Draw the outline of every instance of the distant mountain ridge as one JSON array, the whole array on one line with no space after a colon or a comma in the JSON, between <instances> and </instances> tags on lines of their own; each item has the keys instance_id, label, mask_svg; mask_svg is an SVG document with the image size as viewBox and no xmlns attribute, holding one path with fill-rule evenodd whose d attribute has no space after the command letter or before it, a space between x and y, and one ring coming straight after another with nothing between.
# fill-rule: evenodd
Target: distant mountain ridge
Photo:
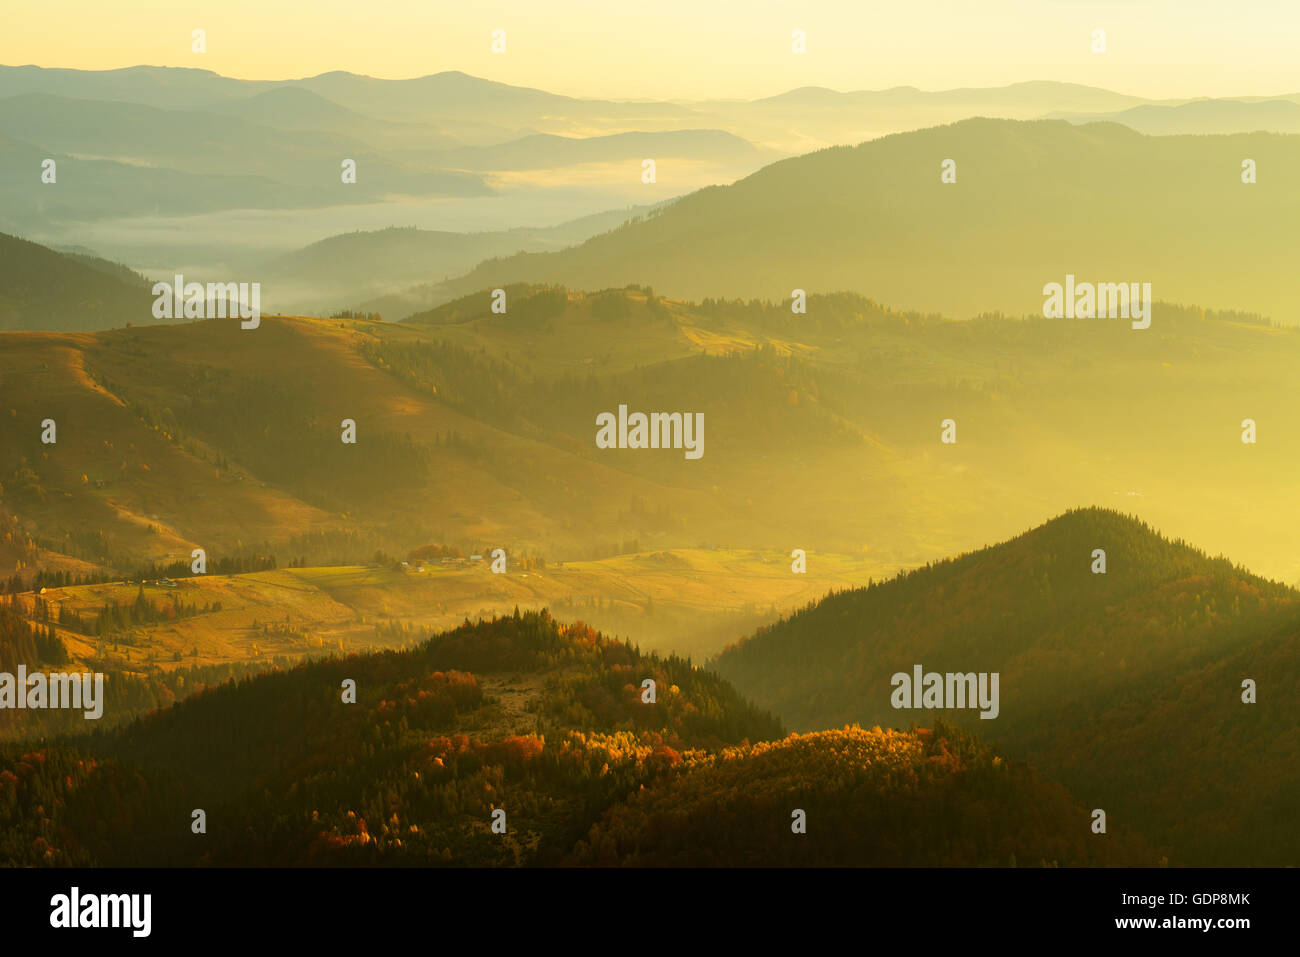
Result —
<instances>
[{"instance_id":1,"label":"distant mountain ridge","mask_svg":"<svg viewBox=\"0 0 1300 957\"><path fill-rule=\"evenodd\" d=\"M399 320L439 302L439 284L484 260L521 251L558 250L619 226L658 207L645 205L595 214L549 227L465 233L400 227L337 234L269 260L259 271L266 283L264 291L269 308L282 312L328 313L345 308L377 313L389 320Z\"/></svg>"},{"instance_id":2,"label":"distant mountain ridge","mask_svg":"<svg viewBox=\"0 0 1300 957\"><path fill-rule=\"evenodd\" d=\"M1290 251L1300 217L1300 181L1284 176L1243 184L1242 157L1251 157L1263 171L1300 168L1300 137L1250 133L1219 137L1146 137L1118 124L973 119L778 161L731 185L703 189L675 201L655 217L562 252L522 255L487 263L447 286L448 296L507 282L558 282L588 290L641 282L673 297L790 297L793 290L853 290L894 306L964 318L987 311L1042 315L1045 284L1073 275L1090 281L1149 282L1159 298L1264 313L1284 323L1300 322L1300 288L1290 281ZM954 162L955 183L941 181L942 163Z\"/></svg>"},{"instance_id":3,"label":"distant mountain ridge","mask_svg":"<svg viewBox=\"0 0 1300 957\"><path fill-rule=\"evenodd\" d=\"M1048 115L1113 113L1139 106L1175 107L1193 102L1192 98L1156 100L1080 84L1029 80L999 87L923 90L909 86L845 92L811 85L748 100L652 101L605 100L561 95L450 71L405 79L382 79L341 71L285 80L241 80L198 69L142 66L106 71L51 69L29 66L0 66L0 98L39 93L78 98L136 103L171 110L212 110L278 122L296 128L338 128L338 122L349 114L357 121L453 125L463 140L480 146L503 141L528 129L579 135L572 125L545 128L546 118L580 120L589 132L593 124L623 123L647 130L718 126L749 141L763 141L786 152L799 152L790 138L791 111L801 111L797 125L818 137L818 145L855 142L888 133L981 115L1025 119ZM1300 93L1266 98L1300 103ZM297 105L305 115L294 117L291 106Z\"/></svg>"},{"instance_id":4,"label":"distant mountain ridge","mask_svg":"<svg viewBox=\"0 0 1300 957\"><path fill-rule=\"evenodd\" d=\"M1102 104L1111 104L1111 109L1151 102L1145 98L1114 92L1097 87L1052 81L1025 81L997 87L923 90L913 86L901 86L879 90L837 91L822 87L804 87L771 97L755 100L754 104L829 107L862 106L871 105L884 106L973 103L1030 109L1050 108L1047 104L1075 103L1078 109L1085 103L1095 110ZM1068 109L1057 105L1055 109Z\"/></svg>"},{"instance_id":5,"label":"distant mountain ridge","mask_svg":"<svg viewBox=\"0 0 1300 957\"><path fill-rule=\"evenodd\" d=\"M1177 105L1144 104L1120 111L1105 113L1085 113L1053 112L1048 118L1065 119L1073 123L1116 122L1148 135L1220 135L1261 131L1291 134L1300 133L1300 102L1290 99L1242 100L1212 99L1194 101Z\"/></svg>"},{"instance_id":6,"label":"distant mountain ridge","mask_svg":"<svg viewBox=\"0 0 1300 957\"><path fill-rule=\"evenodd\" d=\"M629 116L665 114L685 117L692 111L670 104L586 100L469 76L456 70L407 79L381 79L339 70L290 80L239 80L201 69L143 66L104 71L89 71L0 65L0 98L41 92L70 97L138 103L164 109L202 109L286 88L301 88L343 107L383 119L406 121L414 117L459 116L490 111L517 116L545 109L559 112L615 114Z\"/></svg>"},{"instance_id":7,"label":"distant mountain ridge","mask_svg":"<svg viewBox=\"0 0 1300 957\"><path fill-rule=\"evenodd\" d=\"M146 167L161 167L189 174L214 177L257 176L285 186L289 196L314 186L317 202L354 202L383 193L449 193L455 195L478 195L490 192L480 177L468 173L447 171L426 160L402 161L383 154L367 144L367 128L344 124L342 133L298 128L284 122L286 111L274 109L281 126L265 126L239 115L224 116L197 109L164 109L135 103L85 99L36 93L0 98L0 130L18 140L72 156ZM340 158L352 157L366 173L357 180L355 193L340 193ZM231 151L227 144L238 140L242 149ZM445 145L446 136L432 142Z\"/></svg>"},{"instance_id":8,"label":"distant mountain ridge","mask_svg":"<svg viewBox=\"0 0 1300 957\"><path fill-rule=\"evenodd\" d=\"M758 151L746 141L725 131L705 129L685 129L659 132L630 132L583 138L541 134L534 134L517 140L491 146L456 148L441 155L450 168L519 170L550 168L585 162L608 162L635 158L639 164L642 157L662 158L734 158L755 156Z\"/></svg>"}]
</instances>

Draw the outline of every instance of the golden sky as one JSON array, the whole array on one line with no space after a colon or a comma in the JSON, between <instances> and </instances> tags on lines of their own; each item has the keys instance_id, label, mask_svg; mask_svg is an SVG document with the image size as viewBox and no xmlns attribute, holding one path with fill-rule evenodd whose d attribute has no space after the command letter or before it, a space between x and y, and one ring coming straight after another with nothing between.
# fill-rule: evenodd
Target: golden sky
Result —
<instances>
[{"instance_id":1,"label":"golden sky","mask_svg":"<svg viewBox=\"0 0 1300 957\"><path fill-rule=\"evenodd\" d=\"M0 63L104 70L142 64L198 67L245 79L281 79L341 70L383 77L410 77L451 70L577 96L624 98L756 97L810 84L845 90L911 85L927 89L998 85L1032 79L1071 81L1149 97L1263 95L1300 92L1300 0L795 0L468 0L0 0ZM208 53L190 52L193 29L207 30ZM807 54L791 54L791 32L807 31ZM1107 30L1107 53L1091 53L1092 30ZM506 30L506 54L490 53L492 30Z\"/></svg>"}]
</instances>

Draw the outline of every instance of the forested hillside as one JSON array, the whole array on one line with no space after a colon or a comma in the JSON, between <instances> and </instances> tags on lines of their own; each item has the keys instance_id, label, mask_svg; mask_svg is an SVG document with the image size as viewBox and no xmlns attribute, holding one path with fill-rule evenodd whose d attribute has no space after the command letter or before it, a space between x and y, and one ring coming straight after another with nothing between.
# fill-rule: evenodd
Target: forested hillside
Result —
<instances>
[{"instance_id":1,"label":"forested hillside","mask_svg":"<svg viewBox=\"0 0 1300 957\"><path fill-rule=\"evenodd\" d=\"M1155 854L1131 833L1094 834L1086 824L1088 816L1063 788L999 757L970 734L939 723L933 728L904 732L849 728L801 735L727 750L611 809L568 859L581 865L663 866L858 866L865 862L893 861L918 866L1064 866L1155 865ZM790 829L796 809L806 813L806 834L793 835Z\"/></svg>"},{"instance_id":2,"label":"forested hillside","mask_svg":"<svg viewBox=\"0 0 1300 957\"><path fill-rule=\"evenodd\" d=\"M1293 757L1300 734L1300 687L1293 661L1300 620L1300 594L1177 542L1167 541L1139 522L1106 510L1086 509L1066 514L1009 542L926 567L868 587L835 594L726 650L716 662L720 673L797 729L825 728L853 721L903 727L944 718L973 728L997 747L1059 779L1094 806L1123 809L1136 828L1163 845L1178 863L1293 863L1300 852L1300 831L1280 808L1300 797L1300 780ZM978 710L897 710L891 705L892 674L911 674L915 664L935 673L999 673L1000 710L995 720L980 719ZM1242 702L1245 679L1261 688L1257 705ZM1269 841L1253 844L1261 821L1269 821ZM1105 573L1097 573L1097 548L1105 551Z\"/></svg>"},{"instance_id":3,"label":"forested hillside","mask_svg":"<svg viewBox=\"0 0 1300 957\"><path fill-rule=\"evenodd\" d=\"M152 299L147 285L140 276L131 281L129 272L111 276L99 263L92 265L82 257L65 255L28 241L0 233L0 330L51 330L72 331L95 330L152 322Z\"/></svg>"},{"instance_id":4,"label":"forested hillside","mask_svg":"<svg viewBox=\"0 0 1300 957\"><path fill-rule=\"evenodd\" d=\"M610 839L655 863L678 863L687 844L693 860L721 864L919 864L1088 863L1151 859L1125 838L1091 836L1086 815L1058 788L1004 763L967 736L947 731L909 735L851 731L757 747L782 736L780 723L743 701L727 683L681 659L646 656L579 623L562 626L543 611L466 625L403 652L329 659L212 688L116 731L0 752L0 859L19 864L316 864L527 864L608 862ZM751 796L725 816L729 791L705 800L698 790L719 774ZM671 823L641 824L635 815L684 796ZM790 831L790 810L805 803L813 822L807 842ZM830 777L790 791L780 777L813 767ZM978 820L980 833L933 843L931 833L956 833ZM193 809L206 811L207 833L191 831ZM893 827L925 817L927 829L895 834ZM490 829L497 809L506 811L504 835ZM655 702L642 698L645 679L655 681ZM355 704L344 703L346 682L355 681ZM657 833L639 839L629 832L643 826ZM845 841L827 840L833 828L845 829Z\"/></svg>"},{"instance_id":5,"label":"forested hillside","mask_svg":"<svg viewBox=\"0 0 1300 957\"><path fill-rule=\"evenodd\" d=\"M507 863L563 848L568 835L589 825L589 818L692 750L779 736L780 724L741 701L730 687L682 660L646 657L579 624L567 627L536 613L464 627L434 638L411 651L326 660L213 688L117 731L52 745L31 755L10 751L0 763L6 839L0 857L14 862L123 864L270 863ZM483 681L501 674L536 690L527 712L485 695ZM512 837L489 840L490 810L505 805L513 819ZM211 825L204 838L190 832L190 809L206 808ZM654 705L641 703L641 682L653 677L661 690ZM356 682L356 705L342 702L344 680Z\"/></svg>"}]
</instances>

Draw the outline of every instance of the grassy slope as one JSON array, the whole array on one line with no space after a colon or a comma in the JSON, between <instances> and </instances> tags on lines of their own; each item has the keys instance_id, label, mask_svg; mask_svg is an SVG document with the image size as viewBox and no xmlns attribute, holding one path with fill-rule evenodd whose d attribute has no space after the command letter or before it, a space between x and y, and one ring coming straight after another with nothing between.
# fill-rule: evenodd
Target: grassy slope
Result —
<instances>
[{"instance_id":1,"label":"grassy slope","mask_svg":"<svg viewBox=\"0 0 1300 957\"><path fill-rule=\"evenodd\" d=\"M449 628L469 618L547 607L566 619L578 618L637 642L648 650L670 650L703 658L782 611L789 611L831 589L861 584L883 570L839 556L816 556L808 575L794 576L783 555L725 550L682 550L632 555L494 575L483 564L464 568L429 566L423 571L361 566L312 567L177 579L173 588L147 583L144 597L164 609L175 603L203 608L220 604L220 610L162 622L132 626L118 636L82 635L70 627L55 628L78 662L97 657L117 668L140 671L153 664L165 669L401 645L426 630ZM109 601L126 607L136 600L140 585L118 583L47 588L41 596L57 614L60 607L91 621ZM21 605L31 613L32 599L21 595Z\"/></svg>"}]
</instances>

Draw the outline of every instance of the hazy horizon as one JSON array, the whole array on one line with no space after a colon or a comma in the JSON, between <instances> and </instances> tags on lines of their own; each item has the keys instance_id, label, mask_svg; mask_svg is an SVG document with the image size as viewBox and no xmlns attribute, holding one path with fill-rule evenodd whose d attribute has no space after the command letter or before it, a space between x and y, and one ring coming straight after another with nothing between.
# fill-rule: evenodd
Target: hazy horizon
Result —
<instances>
[{"instance_id":1,"label":"hazy horizon","mask_svg":"<svg viewBox=\"0 0 1300 957\"><path fill-rule=\"evenodd\" d=\"M853 2L777 3L754 9L674 0L624 10L585 0L448 8L416 2L318 3L308 13L295 3L233 0L213 9L134 0L106 5L90 0L10 0L0 41L0 62L82 69L118 69L141 64L195 66L242 79L301 78L338 70L383 78L411 78L451 70L577 97L628 99L762 98L804 86L823 86L843 91L910 86L938 90L1051 80L1103 87L1146 98L1266 96L1300 92L1294 69L1294 38L1300 28L1300 8L1269 0L1224 5L1213 0L1161 1L1135 8L1131 3L1011 0L992 11L958 0L869 9ZM789 41L795 28L807 32L807 54L792 57ZM1106 29L1109 49L1100 57L1089 49L1093 29ZM192 30L207 30L208 53L191 53ZM490 53L491 32L506 30L506 54ZM390 27L399 16L406 26L398 32ZM116 39L109 49L100 42L106 34ZM245 27L255 16L258 30Z\"/></svg>"}]
</instances>

